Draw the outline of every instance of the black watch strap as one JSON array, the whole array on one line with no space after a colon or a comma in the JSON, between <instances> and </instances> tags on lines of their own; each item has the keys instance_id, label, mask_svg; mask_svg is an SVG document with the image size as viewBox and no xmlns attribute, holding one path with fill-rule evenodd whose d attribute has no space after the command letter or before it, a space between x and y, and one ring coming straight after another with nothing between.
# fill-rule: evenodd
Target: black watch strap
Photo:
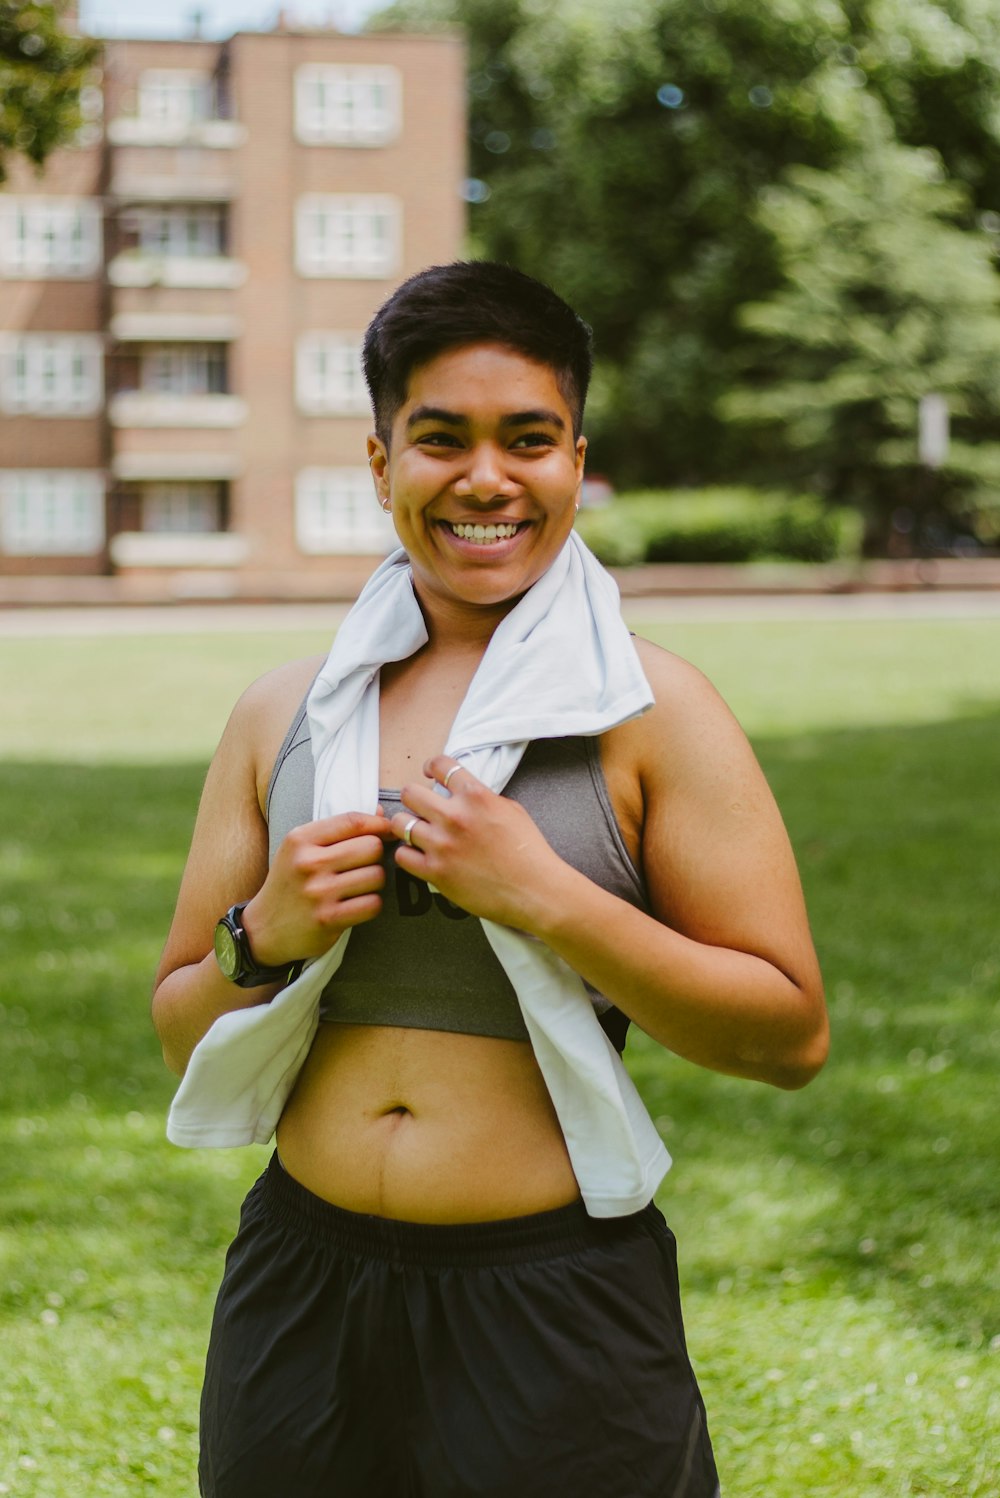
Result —
<instances>
[{"instance_id":1,"label":"black watch strap","mask_svg":"<svg viewBox=\"0 0 1000 1498\"><path fill-rule=\"evenodd\" d=\"M230 908L218 921L215 932L214 951L219 968L228 980L243 988L248 988L281 982L287 984L299 976L304 965L303 961L287 962L277 966L267 967L258 964L253 956L248 936L241 920L248 900Z\"/></svg>"}]
</instances>

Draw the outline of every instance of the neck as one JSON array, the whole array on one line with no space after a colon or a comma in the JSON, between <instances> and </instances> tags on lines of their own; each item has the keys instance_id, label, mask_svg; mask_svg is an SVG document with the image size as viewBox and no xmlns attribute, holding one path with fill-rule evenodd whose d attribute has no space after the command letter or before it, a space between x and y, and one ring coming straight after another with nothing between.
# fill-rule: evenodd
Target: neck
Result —
<instances>
[{"instance_id":1,"label":"neck","mask_svg":"<svg viewBox=\"0 0 1000 1498\"><path fill-rule=\"evenodd\" d=\"M487 647L497 627L516 605L519 599L506 600L496 605L475 605L452 599L442 599L428 594L415 578L414 590L424 618L430 647L456 654L475 654L481 656Z\"/></svg>"}]
</instances>

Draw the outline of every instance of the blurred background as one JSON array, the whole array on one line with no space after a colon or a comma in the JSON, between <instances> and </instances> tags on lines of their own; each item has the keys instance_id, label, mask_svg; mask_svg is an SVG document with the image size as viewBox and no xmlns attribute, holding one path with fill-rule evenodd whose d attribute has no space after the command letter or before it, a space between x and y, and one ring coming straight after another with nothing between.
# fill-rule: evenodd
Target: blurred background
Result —
<instances>
[{"instance_id":1,"label":"blurred background","mask_svg":"<svg viewBox=\"0 0 1000 1498\"><path fill-rule=\"evenodd\" d=\"M372 508L361 448L369 417L357 356L361 330L390 287L422 265L470 253L506 259L552 283L595 328L585 537L608 564L775 561L840 564L842 578L859 559L989 561L1000 556L1000 116L1000 9L968 0L872 0L856 5L744 0L549 0L405 0L387 8L361 0L295 3L91 0L54 23L51 6L6 2L0 147L7 175L0 206L0 599L351 596L392 535ZM61 591L29 581L42 575L67 578Z\"/></svg>"},{"instance_id":2,"label":"blurred background","mask_svg":"<svg viewBox=\"0 0 1000 1498\"><path fill-rule=\"evenodd\" d=\"M325 651L346 603L392 540L363 463L369 416L357 355L362 329L394 283L427 264L471 253L506 259L554 284L594 327L597 352L582 532L620 580L630 626L703 667L742 721L780 803L801 868L833 1017L832 1060L807 1092L787 1094L697 1070L631 1032L627 1061L676 1162L659 1199L679 1238L689 1335L728 1495L753 1498L997 1498L1000 1391L996 1081L1000 1044L1000 802L996 793L1000 718L1000 5L967 0L422 0L409 3L95 0L74 6L0 0L0 1290L0 1494L45 1498L194 1494L198 1396L212 1302L241 1201L266 1151L177 1151L163 1137L171 1091L146 1011L206 767L233 700L254 677L291 656Z\"/></svg>"}]
</instances>

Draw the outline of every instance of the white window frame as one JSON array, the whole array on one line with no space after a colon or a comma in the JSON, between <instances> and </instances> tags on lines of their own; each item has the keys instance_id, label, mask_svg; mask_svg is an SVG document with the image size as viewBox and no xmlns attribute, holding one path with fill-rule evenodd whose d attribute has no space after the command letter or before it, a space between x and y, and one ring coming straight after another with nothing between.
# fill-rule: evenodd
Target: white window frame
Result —
<instances>
[{"instance_id":1,"label":"white window frame","mask_svg":"<svg viewBox=\"0 0 1000 1498\"><path fill-rule=\"evenodd\" d=\"M221 530L222 508L219 484L212 482L167 482L144 485L141 494L141 529L146 534L198 535L216 533Z\"/></svg>"},{"instance_id":2,"label":"white window frame","mask_svg":"<svg viewBox=\"0 0 1000 1498\"><path fill-rule=\"evenodd\" d=\"M2 194L0 198L0 278L37 280L58 279L91 279L100 271L102 259L102 221L100 203L90 198Z\"/></svg>"},{"instance_id":3,"label":"white window frame","mask_svg":"<svg viewBox=\"0 0 1000 1498\"><path fill-rule=\"evenodd\" d=\"M376 498L370 470L364 466L302 469L295 478L295 532L297 545L303 553L314 555L345 554L384 555L398 543L391 521L381 510Z\"/></svg>"},{"instance_id":4,"label":"white window frame","mask_svg":"<svg viewBox=\"0 0 1000 1498\"><path fill-rule=\"evenodd\" d=\"M81 88L79 99L80 114L83 122L78 129L73 141L77 147L86 148L97 144L101 139L103 131L104 103L104 95L99 72L95 70L90 76L92 81L84 84Z\"/></svg>"},{"instance_id":5,"label":"white window frame","mask_svg":"<svg viewBox=\"0 0 1000 1498\"><path fill-rule=\"evenodd\" d=\"M102 552L105 542L105 482L101 472L85 470L34 470L0 470L0 550L9 555L51 556L94 555Z\"/></svg>"},{"instance_id":6,"label":"white window frame","mask_svg":"<svg viewBox=\"0 0 1000 1498\"><path fill-rule=\"evenodd\" d=\"M313 194L299 196L295 210L295 244L296 270L303 276L315 278L389 279L399 269L401 232L401 205L396 197L386 194Z\"/></svg>"},{"instance_id":7,"label":"white window frame","mask_svg":"<svg viewBox=\"0 0 1000 1498\"><path fill-rule=\"evenodd\" d=\"M99 334L8 333L0 336L0 410L6 414L50 417L71 416L85 417L97 414L103 405L103 343Z\"/></svg>"},{"instance_id":8,"label":"white window frame","mask_svg":"<svg viewBox=\"0 0 1000 1498\"><path fill-rule=\"evenodd\" d=\"M386 145L398 137L401 129L402 105L402 85L399 70L387 65L357 65L353 66L310 64L296 68L294 83L295 136L301 144L374 147Z\"/></svg>"},{"instance_id":9,"label":"white window frame","mask_svg":"<svg viewBox=\"0 0 1000 1498\"><path fill-rule=\"evenodd\" d=\"M139 389L146 394L193 396L225 394L225 351L223 345L216 343L196 344L167 343L144 348L140 356ZM213 364L221 368L221 387L213 390L212 375Z\"/></svg>"},{"instance_id":10,"label":"white window frame","mask_svg":"<svg viewBox=\"0 0 1000 1498\"><path fill-rule=\"evenodd\" d=\"M308 415L371 416L371 407L362 367L362 333L311 331L301 335L296 342L295 377L296 402L299 410Z\"/></svg>"},{"instance_id":11,"label":"white window frame","mask_svg":"<svg viewBox=\"0 0 1000 1498\"><path fill-rule=\"evenodd\" d=\"M149 69L140 73L138 87L138 118L171 131L182 131L214 116L214 83L211 75L190 69Z\"/></svg>"},{"instance_id":12,"label":"white window frame","mask_svg":"<svg viewBox=\"0 0 1000 1498\"><path fill-rule=\"evenodd\" d=\"M146 206L136 211L139 246L143 254L178 259L221 257L225 252L225 210L220 206L208 204L165 204L157 207Z\"/></svg>"}]
</instances>

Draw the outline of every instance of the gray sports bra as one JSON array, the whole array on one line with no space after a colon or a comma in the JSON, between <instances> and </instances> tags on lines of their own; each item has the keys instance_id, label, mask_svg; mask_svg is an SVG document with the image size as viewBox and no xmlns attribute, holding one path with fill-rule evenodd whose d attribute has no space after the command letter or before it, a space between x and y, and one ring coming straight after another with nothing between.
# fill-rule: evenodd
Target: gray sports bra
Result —
<instances>
[{"instance_id":1,"label":"gray sports bra","mask_svg":"<svg viewBox=\"0 0 1000 1498\"><path fill-rule=\"evenodd\" d=\"M516 993L487 940L480 921L395 865L390 847L385 860L386 878L381 916L354 928L342 965L322 995L320 1017L322 1021L432 1029L527 1041L528 1037ZM579 737L531 742L504 793L524 806L557 854L588 878L639 909L650 910L644 884L626 848L608 797L596 738ZM313 820L313 761L304 702L291 725L274 765L266 799L270 859L291 828ZM618 1050L623 1050L629 1019L605 998L590 989L597 1016ZM380 800L390 817L401 807L399 791L380 790Z\"/></svg>"}]
</instances>

